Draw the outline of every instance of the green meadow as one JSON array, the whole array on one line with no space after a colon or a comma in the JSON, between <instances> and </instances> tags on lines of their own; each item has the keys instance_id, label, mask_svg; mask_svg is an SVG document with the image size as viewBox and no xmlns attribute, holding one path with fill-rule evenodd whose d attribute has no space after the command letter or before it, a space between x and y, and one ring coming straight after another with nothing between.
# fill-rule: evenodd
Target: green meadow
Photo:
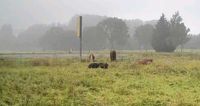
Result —
<instances>
[{"instance_id":1,"label":"green meadow","mask_svg":"<svg viewBox=\"0 0 200 106\"><path fill-rule=\"evenodd\" d=\"M100 54L97 58L97 62L106 62L110 65L108 69L87 69L89 62L80 62L78 58L11 58L0 58L0 106L200 106L200 53L182 53L184 54L176 53L142 53L138 52L132 53L131 52L117 58L119 59L115 62L110 62L106 56ZM137 64L138 59L149 58L153 59L153 63L148 65L143 65Z\"/></svg>"}]
</instances>

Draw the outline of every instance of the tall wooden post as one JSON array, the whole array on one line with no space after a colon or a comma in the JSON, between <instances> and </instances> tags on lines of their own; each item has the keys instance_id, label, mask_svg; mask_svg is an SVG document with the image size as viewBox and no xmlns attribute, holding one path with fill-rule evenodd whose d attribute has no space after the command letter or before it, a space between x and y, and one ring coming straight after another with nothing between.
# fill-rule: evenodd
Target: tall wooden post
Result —
<instances>
[{"instance_id":1,"label":"tall wooden post","mask_svg":"<svg viewBox=\"0 0 200 106\"><path fill-rule=\"evenodd\" d=\"M82 16L80 16L80 61L82 61Z\"/></svg>"},{"instance_id":2,"label":"tall wooden post","mask_svg":"<svg viewBox=\"0 0 200 106\"><path fill-rule=\"evenodd\" d=\"M82 61L82 16L79 16L77 22L77 36L79 37L80 41L80 61Z\"/></svg>"}]
</instances>

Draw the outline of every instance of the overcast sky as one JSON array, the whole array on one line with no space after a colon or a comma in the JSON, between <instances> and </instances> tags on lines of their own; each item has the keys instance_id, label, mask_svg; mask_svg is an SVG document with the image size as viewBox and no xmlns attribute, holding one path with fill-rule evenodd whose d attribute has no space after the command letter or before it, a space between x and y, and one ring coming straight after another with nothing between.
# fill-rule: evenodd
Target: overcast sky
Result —
<instances>
[{"instance_id":1,"label":"overcast sky","mask_svg":"<svg viewBox=\"0 0 200 106\"><path fill-rule=\"evenodd\" d=\"M72 16L78 14L90 14L119 17L126 19L133 19L152 20L159 19L162 13L165 13L168 18L176 11L179 11L184 20L185 24L191 29L191 33L197 34L200 33L200 20L199 22L200 16L200 0L0 0L0 25L5 24L12 24L16 28L24 28L30 25L35 24L43 23L44 24L56 23L58 22L63 23L67 23Z\"/></svg>"}]
</instances>

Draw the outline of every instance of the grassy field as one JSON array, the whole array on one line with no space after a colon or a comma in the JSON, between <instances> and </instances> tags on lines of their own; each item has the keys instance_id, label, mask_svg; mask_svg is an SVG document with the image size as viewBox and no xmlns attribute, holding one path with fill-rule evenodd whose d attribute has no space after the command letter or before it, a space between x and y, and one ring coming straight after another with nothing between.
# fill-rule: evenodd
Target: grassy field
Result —
<instances>
[{"instance_id":1,"label":"grassy field","mask_svg":"<svg viewBox=\"0 0 200 106\"><path fill-rule=\"evenodd\" d=\"M33 59L27 58L22 59L6 58L0 59L0 106L52 106L200 106L200 53L193 54L189 53L185 53L182 55L178 53L174 53L170 54L166 53L159 54L155 53L137 53L128 53L127 56L120 57L117 62L109 62L109 59L103 56L98 57L97 61L109 63L109 69L88 69L87 67L89 63L85 62L80 63L77 58L37 58ZM154 59L153 63L149 65L140 65L136 64L137 59L150 58Z\"/></svg>"}]
</instances>

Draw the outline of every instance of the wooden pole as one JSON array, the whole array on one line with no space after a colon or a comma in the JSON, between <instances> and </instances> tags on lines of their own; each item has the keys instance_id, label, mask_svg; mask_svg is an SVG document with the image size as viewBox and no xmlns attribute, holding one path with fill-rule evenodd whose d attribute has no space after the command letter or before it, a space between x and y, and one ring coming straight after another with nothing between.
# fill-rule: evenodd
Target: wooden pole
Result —
<instances>
[{"instance_id":1,"label":"wooden pole","mask_svg":"<svg viewBox=\"0 0 200 106\"><path fill-rule=\"evenodd\" d=\"M80 16L80 28L79 26L80 30L79 28L80 34L80 61L82 61L82 16Z\"/></svg>"},{"instance_id":2,"label":"wooden pole","mask_svg":"<svg viewBox=\"0 0 200 106\"><path fill-rule=\"evenodd\" d=\"M79 44L80 42L80 61L82 61L82 16L78 16L77 21L77 36L78 36L80 40Z\"/></svg>"}]
</instances>

